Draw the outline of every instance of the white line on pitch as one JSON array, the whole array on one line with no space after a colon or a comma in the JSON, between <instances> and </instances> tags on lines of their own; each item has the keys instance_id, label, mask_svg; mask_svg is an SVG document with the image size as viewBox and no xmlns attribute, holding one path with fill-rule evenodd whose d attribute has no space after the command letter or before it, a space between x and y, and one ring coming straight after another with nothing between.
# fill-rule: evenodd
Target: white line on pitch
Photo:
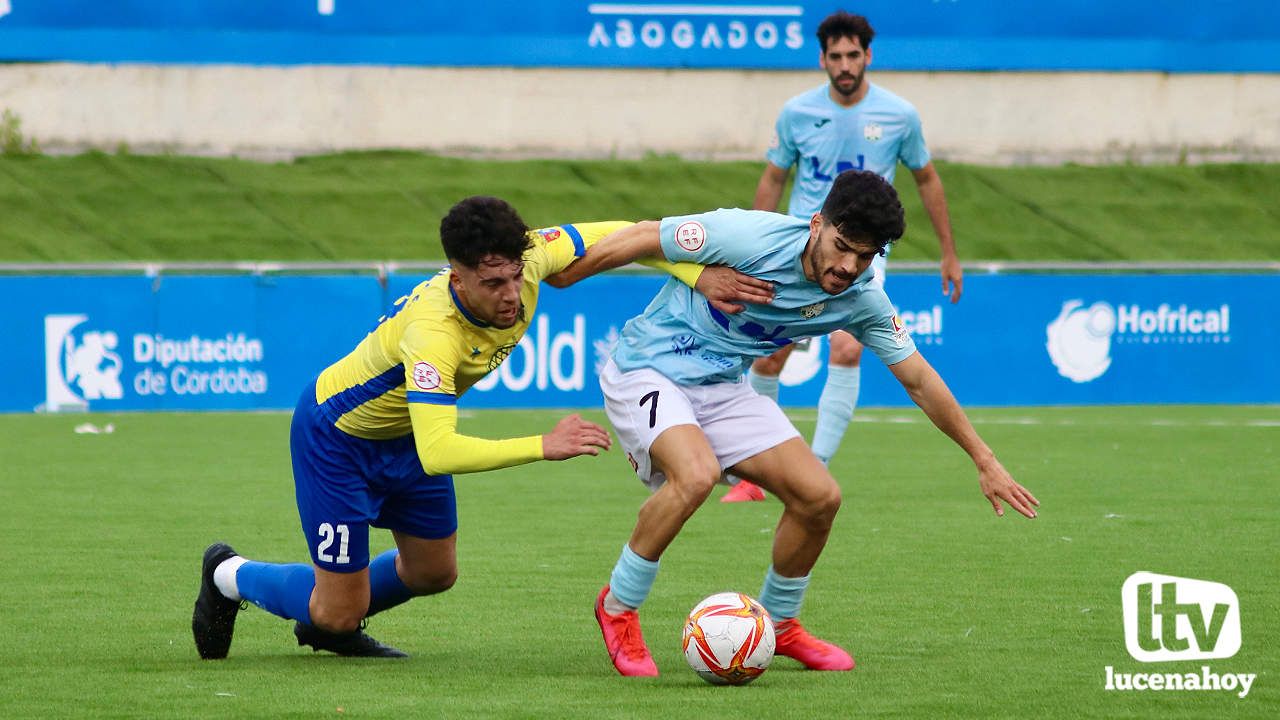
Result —
<instances>
[{"instance_id":1,"label":"white line on pitch","mask_svg":"<svg viewBox=\"0 0 1280 720\"><path fill-rule=\"evenodd\" d=\"M1247 427L1270 428L1280 427L1280 420L1266 419L1236 420L1211 419L1188 421L1160 418L1125 420L1104 420L1084 421L1067 418L1055 420L1046 420L1030 417L988 418L970 417L974 425L1052 426L1057 427L1082 426L1106 426L1131 425L1157 427ZM928 419L922 415L859 415L852 420L856 423L879 424L920 424L927 423ZM788 415L795 420L806 421L815 421L818 413L811 411L789 411Z\"/></svg>"}]
</instances>

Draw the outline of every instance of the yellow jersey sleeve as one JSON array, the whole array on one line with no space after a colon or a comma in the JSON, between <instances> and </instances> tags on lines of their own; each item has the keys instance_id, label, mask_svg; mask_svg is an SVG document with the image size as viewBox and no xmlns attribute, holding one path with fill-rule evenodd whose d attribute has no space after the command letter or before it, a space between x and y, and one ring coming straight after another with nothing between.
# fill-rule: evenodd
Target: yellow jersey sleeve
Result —
<instances>
[{"instance_id":1,"label":"yellow jersey sleeve","mask_svg":"<svg viewBox=\"0 0 1280 720\"><path fill-rule=\"evenodd\" d=\"M628 221L605 221L589 223L575 223L536 230L531 233L534 245L530 252L526 254L526 263L533 263L538 271L536 276L541 280L564 269L598 241L617 230L635 224ZM704 267L698 264L689 262L673 263L663 258L644 258L637 263L668 273L693 289Z\"/></svg>"},{"instance_id":2,"label":"yellow jersey sleeve","mask_svg":"<svg viewBox=\"0 0 1280 720\"><path fill-rule=\"evenodd\" d=\"M696 289L696 283L705 267L699 264L688 262L673 263L665 259L659 258L642 258L636 261L639 264L656 269L671 275L692 289Z\"/></svg>"},{"instance_id":3,"label":"yellow jersey sleeve","mask_svg":"<svg viewBox=\"0 0 1280 720\"><path fill-rule=\"evenodd\" d=\"M499 440L489 440L462 435L457 432L456 390L454 378L461 358L460 340L447 331L448 324L417 321L406 325L401 340L401 355L404 359L406 398L418 456L425 472L434 475L485 471L543 459L541 435Z\"/></svg>"}]
</instances>

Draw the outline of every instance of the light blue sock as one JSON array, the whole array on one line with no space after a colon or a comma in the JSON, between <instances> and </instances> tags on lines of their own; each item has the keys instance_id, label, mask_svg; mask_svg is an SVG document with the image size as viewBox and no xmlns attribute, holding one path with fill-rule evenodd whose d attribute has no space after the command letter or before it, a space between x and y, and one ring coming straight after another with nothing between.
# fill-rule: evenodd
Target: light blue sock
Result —
<instances>
[{"instance_id":1,"label":"light blue sock","mask_svg":"<svg viewBox=\"0 0 1280 720\"><path fill-rule=\"evenodd\" d=\"M798 578L788 578L776 574L771 565L767 572L759 597L759 602L771 615L775 623L796 617L799 612L810 578L809 574Z\"/></svg>"},{"instance_id":2,"label":"light blue sock","mask_svg":"<svg viewBox=\"0 0 1280 720\"><path fill-rule=\"evenodd\" d=\"M860 385L860 366L846 367L830 366L825 384L819 400L817 421L812 444L812 450L824 464L829 462L838 449L856 408Z\"/></svg>"},{"instance_id":3,"label":"light blue sock","mask_svg":"<svg viewBox=\"0 0 1280 720\"><path fill-rule=\"evenodd\" d=\"M314 569L308 564L277 564L249 561L242 564L236 573L236 584L242 598L277 616L310 624L309 601L315 585Z\"/></svg>"},{"instance_id":4,"label":"light blue sock","mask_svg":"<svg viewBox=\"0 0 1280 720\"><path fill-rule=\"evenodd\" d=\"M779 394L779 378L776 376L769 376L757 374L754 370L750 370L747 376L749 385L760 395L771 399L777 403Z\"/></svg>"},{"instance_id":5,"label":"light blue sock","mask_svg":"<svg viewBox=\"0 0 1280 720\"><path fill-rule=\"evenodd\" d=\"M403 582L397 573L395 561L399 554L398 550L392 549L384 552L375 557L369 566L370 576L371 598L367 617L401 604L412 598L414 594Z\"/></svg>"},{"instance_id":6,"label":"light blue sock","mask_svg":"<svg viewBox=\"0 0 1280 720\"><path fill-rule=\"evenodd\" d=\"M647 597L655 580L659 565L658 561L645 559L637 554L627 545L623 549L620 557L611 575L610 588L615 598L622 603L632 608L639 608Z\"/></svg>"}]
</instances>

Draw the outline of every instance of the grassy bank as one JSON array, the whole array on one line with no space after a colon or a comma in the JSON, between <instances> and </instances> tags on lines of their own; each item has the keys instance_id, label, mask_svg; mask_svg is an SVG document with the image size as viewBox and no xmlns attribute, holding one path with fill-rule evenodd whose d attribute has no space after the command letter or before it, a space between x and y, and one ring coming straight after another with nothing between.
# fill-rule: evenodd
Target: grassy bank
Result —
<instances>
[{"instance_id":1,"label":"grassy bank","mask_svg":"<svg viewBox=\"0 0 1280 720\"><path fill-rule=\"evenodd\" d=\"M762 166L755 162L701 163L662 157L637 161L475 161L398 151L309 157L286 163L263 163L234 159L91 154L68 157L30 156L0 157L0 261L227 260L329 260L438 259L438 219L454 201L471 194L494 194L510 200L534 226L598 219L640 219L749 204ZM940 164L963 260L1274 260L1280 257L1280 165L1225 165L1189 167L1001 168ZM894 253L901 260L934 259L938 250L908 172L897 181L908 211L908 235Z\"/></svg>"}]
</instances>

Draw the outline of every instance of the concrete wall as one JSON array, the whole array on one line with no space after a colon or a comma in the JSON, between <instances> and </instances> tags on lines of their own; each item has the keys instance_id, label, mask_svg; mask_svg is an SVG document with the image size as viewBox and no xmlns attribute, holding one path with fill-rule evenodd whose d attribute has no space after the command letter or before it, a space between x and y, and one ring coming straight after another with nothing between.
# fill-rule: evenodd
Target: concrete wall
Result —
<instances>
[{"instance_id":1,"label":"concrete wall","mask_svg":"<svg viewBox=\"0 0 1280 720\"><path fill-rule=\"evenodd\" d=\"M299 67L0 64L0 104L21 116L24 132L49 152L127 146L134 151L240 155L270 158L339 150L395 147L492 156L634 157L648 153L672 153L692 158L760 159L778 110L787 97L826 81L821 72L401 68L397 67ZM934 157L985 164L1214 161L1280 161L1280 74L1035 73L908 73L871 71L869 78L917 104Z\"/></svg>"}]
</instances>

